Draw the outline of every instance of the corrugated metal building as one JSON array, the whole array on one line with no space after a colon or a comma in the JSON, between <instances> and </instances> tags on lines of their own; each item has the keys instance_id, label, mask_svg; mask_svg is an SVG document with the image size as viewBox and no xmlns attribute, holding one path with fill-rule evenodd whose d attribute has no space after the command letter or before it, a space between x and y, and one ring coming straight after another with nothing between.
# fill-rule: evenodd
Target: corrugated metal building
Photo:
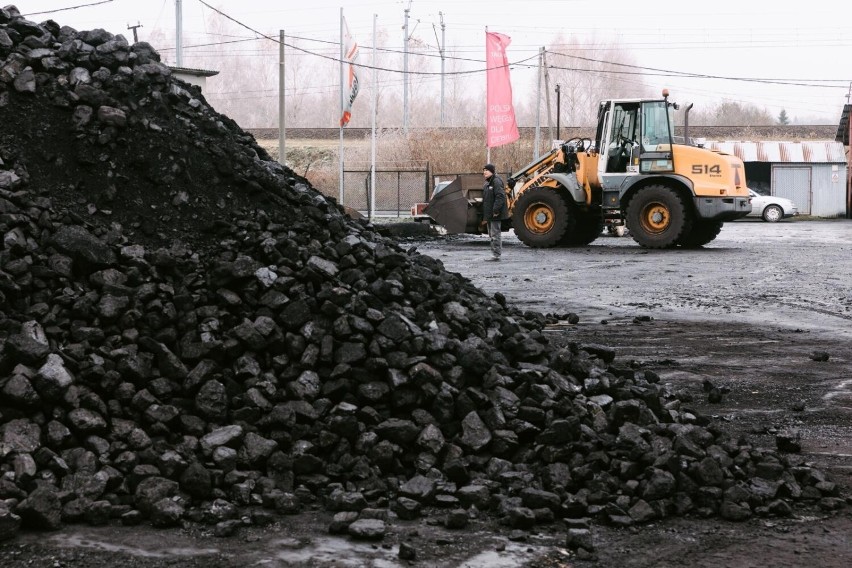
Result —
<instances>
[{"instance_id":1,"label":"corrugated metal building","mask_svg":"<svg viewBox=\"0 0 852 568\"><path fill-rule=\"evenodd\" d=\"M850 121L850 115L852 115L852 104L847 103L843 108L835 139L838 142L849 148L850 144L850 138L852 138L852 121ZM847 217L852 217L852 168L847 168Z\"/></svg>"},{"instance_id":2,"label":"corrugated metal building","mask_svg":"<svg viewBox=\"0 0 852 568\"><path fill-rule=\"evenodd\" d=\"M793 200L797 205L801 214L823 217L845 217L847 213L847 161L843 144L835 141L817 142L777 142L773 141L751 142L707 141L705 147L738 156L744 163L749 186L761 193L779 196Z\"/></svg>"}]
</instances>

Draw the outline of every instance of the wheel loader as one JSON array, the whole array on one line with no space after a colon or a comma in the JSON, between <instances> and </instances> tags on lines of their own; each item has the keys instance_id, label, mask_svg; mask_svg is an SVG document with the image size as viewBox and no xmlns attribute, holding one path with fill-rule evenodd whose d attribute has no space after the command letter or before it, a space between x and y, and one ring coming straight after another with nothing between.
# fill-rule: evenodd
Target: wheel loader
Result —
<instances>
[{"instance_id":1,"label":"wheel loader","mask_svg":"<svg viewBox=\"0 0 852 568\"><path fill-rule=\"evenodd\" d=\"M738 157L689 144L688 129L688 107L685 111L684 137L676 142L673 136L673 113L679 106L669 100L665 89L662 99L649 100L641 99L604 100L600 103L595 138L575 138L560 144L547 154L508 176L506 189L511 219L505 223L504 229L513 228L518 238L529 247L579 246L589 244L602 234L605 224L612 226L626 225L633 239L645 248L701 247L716 238L725 222L747 216L751 209L743 162ZM481 191L465 187L457 180L434 195L424 212L450 232L486 233L481 211Z\"/></svg>"}]
</instances>

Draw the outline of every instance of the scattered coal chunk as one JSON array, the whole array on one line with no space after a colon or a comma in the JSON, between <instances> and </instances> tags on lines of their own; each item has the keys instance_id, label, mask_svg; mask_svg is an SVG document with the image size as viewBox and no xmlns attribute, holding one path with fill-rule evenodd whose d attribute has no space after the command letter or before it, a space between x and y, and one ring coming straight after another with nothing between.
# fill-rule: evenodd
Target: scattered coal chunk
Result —
<instances>
[{"instance_id":1,"label":"scattered coal chunk","mask_svg":"<svg viewBox=\"0 0 852 568\"><path fill-rule=\"evenodd\" d=\"M801 452L801 432L796 429L788 429L780 432L776 435L776 445L779 451L787 453L797 453Z\"/></svg>"}]
</instances>

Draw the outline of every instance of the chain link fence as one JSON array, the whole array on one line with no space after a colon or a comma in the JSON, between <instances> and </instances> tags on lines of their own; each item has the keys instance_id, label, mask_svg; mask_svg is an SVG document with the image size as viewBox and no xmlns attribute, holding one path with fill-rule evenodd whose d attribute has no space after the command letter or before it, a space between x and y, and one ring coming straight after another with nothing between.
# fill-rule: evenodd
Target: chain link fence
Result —
<instances>
[{"instance_id":1,"label":"chain link fence","mask_svg":"<svg viewBox=\"0 0 852 568\"><path fill-rule=\"evenodd\" d=\"M428 164L425 169L377 169L375 177L376 183L374 216L410 216L411 207L416 203L428 201L431 189ZM370 170L344 170L343 185L343 204L366 215L370 213L370 190L371 174Z\"/></svg>"}]
</instances>

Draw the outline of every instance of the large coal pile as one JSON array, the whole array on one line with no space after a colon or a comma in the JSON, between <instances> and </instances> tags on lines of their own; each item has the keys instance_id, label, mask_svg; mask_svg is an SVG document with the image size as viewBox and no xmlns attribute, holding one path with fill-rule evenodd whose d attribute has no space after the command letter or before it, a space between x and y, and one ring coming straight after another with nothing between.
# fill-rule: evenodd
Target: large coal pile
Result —
<instances>
[{"instance_id":1,"label":"large coal pile","mask_svg":"<svg viewBox=\"0 0 852 568\"><path fill-rule=\"evenodd\" d=\"M5 146L17 149L27 168L20 177L39 179L39 190L48 191L54 207L70 209L105 224L120 223L124 233L138 241L163 244L178 238L199 244L209 240L207 233L235 208L264 207L272 194L280 194L279 184L289 187L305 181L269 159L269 155L231 120L209 108L198 87L171 79L171 71L149 44L140 42L130 47L125 39L100 30L78 32L48 21L41 26L19 19L3 24L0 34L0 56L3 60L0 96L0 114Z\"/></svg>"},{"instance_id":2,"label":"large coal pile","mask_svg":"<svg viewBox=\"0 0 852 568\"><path fill-rule=\"evenodd\" d=\"M25 21L10 6L0 11L0 455L0 539L14 534L21 525L52 530L65 522L107 523L112 519L169 526L188 520L213 524L225 535L246 521L261 524L315 506L339 512L331 529L380 538L388 509L403 519L445 508L447 526L462 527L473 511L498 516L516 530L564 518L588 517L623 525L689 512L741 520L752 515L787 515L794 500L818 502L825 508L839 507L838 488L819 471L786 455L730 439L678 399L653 373L614 364L614 350L597 345L554 347L542 333L545 317L508 307L500 296L491 299L429 257L407 251L351 220L298 176L269 160L248 135L209 107L199 92L172 78L150 46L97 30L85 32Z\"/></svg>"}]
</instances>

